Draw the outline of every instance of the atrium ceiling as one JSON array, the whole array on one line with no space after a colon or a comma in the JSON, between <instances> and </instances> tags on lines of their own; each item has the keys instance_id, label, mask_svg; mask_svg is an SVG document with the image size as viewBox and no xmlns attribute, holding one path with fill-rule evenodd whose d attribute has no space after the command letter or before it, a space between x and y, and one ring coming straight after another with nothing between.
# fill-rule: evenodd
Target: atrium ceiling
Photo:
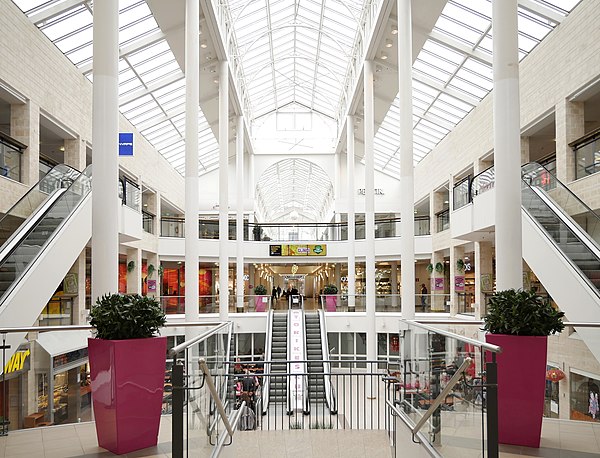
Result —
<instances>
[{"instance_id":1,"label":"atrium ceiling","mask_svg":"<svg viewBox=\"0 0 600 458\"><path fill-rule=\"evenodd\" d=\"M376 110L375 169L394 177L399 177L399 106L395 73L397 60L395 1L386 0L201 0L200 99L200 175L217 169L219 150L215 134L218 124L218 61L228 58L232 77L229 113L245 114L248 143L252 143L252 127L266 117L285 111L288 107L331 120L337 131L331 133L333 149L343 131L346 114L354 114L360 119L360 68L364 58L374 59L376 66ZM492 53L491 0L413 0L413 58L414 164L426 156L492 89ZM119 104L121 112L180 173L184 174L185 85L184 68L184 0L119 0L120 18ZM92 0L13 0L39 29L91 80L92 76ZM580 0L519 0L519 50L522 59L569 14ZM224 17L229 30L224 41L219 35L219 21ZM386 10L384 19L376 18L379 10ZM291 140L296 141L299 132L292 132ZM373 23L376 27L372 36L368 32ZM362 133L359 128L356 140L361 141ZM319 153L333 153L330 147Z\"/></svg>"}]
</instances>

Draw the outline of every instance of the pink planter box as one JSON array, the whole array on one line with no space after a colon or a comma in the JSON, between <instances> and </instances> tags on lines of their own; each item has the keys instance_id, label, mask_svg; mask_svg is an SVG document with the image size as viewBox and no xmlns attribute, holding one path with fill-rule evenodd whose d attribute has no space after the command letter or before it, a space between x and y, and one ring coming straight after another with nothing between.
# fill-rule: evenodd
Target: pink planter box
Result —
<instances>
[{"instance_id":1,"label":"pink planter box","mask_svg":"<svg viewBox=\"0 0 600 458\"><path fill-rule=\"evenodd\" d=\"M502 347L503 351L497 355L498 373L499 442L505 444L519 445L538 448L540 444L542 421L544 404L547 349L547 336L515 336L495 334L486 334L486 342Z\"/></svg>"},{"instance_id":2,"label":"pink planter box","mask_svg":"<svg viewBox=\"0 0 600 458\"><path fill-rule=\"evenodd\" d=\"M146 339L114 340L88 339L88 343L94 413L99 446L117 454L122 454L157 445L163 394L166 348L166 337L155 337Z\"/></svg>"},{"instance_id":3,"label":"pink planter box","mask_svg":"<svg viewBox=\"0 0 600 458\"><path fill-rule=\"evenodd\" d=\"M329 312L334 312L336 311L337 301L337 296L335 295L327 295L325 296L326 300L326 311Z\"/></svg>"}]
</instances>

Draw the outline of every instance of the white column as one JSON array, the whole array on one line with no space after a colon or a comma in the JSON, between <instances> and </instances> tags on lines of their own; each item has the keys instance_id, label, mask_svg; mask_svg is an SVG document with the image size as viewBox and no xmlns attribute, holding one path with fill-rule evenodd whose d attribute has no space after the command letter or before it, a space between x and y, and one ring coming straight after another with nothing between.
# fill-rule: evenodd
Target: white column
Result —
<instances>
[{"instance_id":1,"label":"white column","mask_svg":"<svg viewBox=\"0 0 600 458\"><path fill-rule=\"evenodd\" d=\"M355 159L354 144L355 140L354 133L354 116L348 116L346 130L347 136L346 140L347 162L347 220L348 267L348 307L354 308L356 303L355 298L356 291L355 284L356 261L355 258L356 253L355 228L355 210L354 171Z\"/></svg>"},{"instance_id":2,"label":"white column","mask_svg":"<svg viewBox=\"0 0 600 458\"><path fill-rule=\"evenodd\" d=\"M93 31L93 55L94 59L93 74L93 117L92 132L94 172L93 176L92 214L92 304L99 297L105 294L118 292L118 251L119 247L118 230L118 62L119 55L118 44L118 0L107 0L94 4Z\"/></svg>"},{"instance_id":3,"label":"white column","mask_svg":"<svg viewBox=\"0 0 600 458\"><path fill-rule=\"evenodd\" d=\"M401 244L400 248L401 260L401 304L403 318L414 319L415 315L415 274L414 225L414 180L413 157L413 126L412 91L412 31L411 4L410 0L398 0L397 4L398 30L398 69L400 116L400 199L401 221Z\"/></svg>"},{"instance_id":4,"label":"white column","mask_svg":"<svg viewBox=\"0 0 600 458\"><path fill-rule=\"evenodd\" d=\"M364 61L364 146L365 170L365 229L366 273L366 296L367 360L375 360L377 355L377 341L375 317L375 296L376 292L375 277L375 264L374 193L374 104L373 71L374 65L373 61Z\"/></svg>"},{"instance_id":5,"label":"white column","mask_svg":"<svg viewBox=\"0 0 600 458\"><path fill-rule=\"evenodd\" d=\"M492 4L493 50L493 68L494 88L493 92L494 112L494 141L495 191L496 207L495 212L496 268L497 290L522 287L522 249L521 204L520 144L519 68L518 53L517 0L494 0Z\"/></svg>"},{"instance_id":6,"label":"white column","mask_svg":"<svg viewBox=\"0 0 600 458\"><path fill-rule=\"evenodd\" d=\"M219 148L220 152L219 161L219 299L220 303L219 310L219 316L221 321L227 320L228 314L228 271L229 267L228 246L228 206L229 202L228 195L228 146L229 142L228 133L229 126L228 119L228 99L229 75L228 62L225 60L220 62L219 79Z\"/></svg>"},{"instance_id":7,"label":"white column","mask_svg":"<svg viewBox=\"0 0 600 458\"><path fill-rule=\"evenodd\" d=\"M244 255L243 251L244 239L244 226L243 222L244 202L244 189L245 185L244 180L244 121L243 116L238 116L236 128L236 188L237 192L236 205L237 209L236 220L236 245L237 249L236 268L236 283L237 305L238 311L243 311L244 301Z\"/></svg>"},{"instance_id":8,"label":"white column","mask_svg":"<svg viewBox=\"0 0 600 458\"><path fill-rule=\"evenodd\" d=\"M199 90L199 0L186 0L185 35L186 112L185 135L186 139L185 154L185 318L187 322L199 320L199 294L198 286L199 264L199 225L198 221L199 201L199 163L198 140ZM187 339L195 334L190 332L185 334Z\"/></svg>"}]
</instances>

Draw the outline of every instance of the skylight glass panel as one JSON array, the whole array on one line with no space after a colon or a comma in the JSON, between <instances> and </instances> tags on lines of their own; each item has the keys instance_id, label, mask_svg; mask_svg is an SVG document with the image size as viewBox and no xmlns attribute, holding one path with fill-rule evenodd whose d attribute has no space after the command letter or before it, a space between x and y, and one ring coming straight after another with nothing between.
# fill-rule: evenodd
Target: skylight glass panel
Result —
<instances>
[{"instance_id":1,"label":"skylight glass panel","mask_svg":"<svg viewBox=\"0 0 600 458\"><path fill-rule=\"evenodd\" d=\"M93 19L91 13L85 8L79 8L78 10L71 13L67 16L60 19L60 21L55 20L47 25L40 28L52 42L53 41L70 33L91 25Z\"/></svg>"}]
</instances>

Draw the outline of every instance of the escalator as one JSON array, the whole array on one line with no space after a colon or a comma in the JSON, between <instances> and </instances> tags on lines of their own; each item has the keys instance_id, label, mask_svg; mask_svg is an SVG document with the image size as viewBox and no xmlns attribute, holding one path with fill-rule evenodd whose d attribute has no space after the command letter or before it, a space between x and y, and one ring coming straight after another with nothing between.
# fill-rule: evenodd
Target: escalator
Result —
<instances>
[{"instance_id":1,"label":"escalator","mask_svg":"<svg viewBox=\"0 0 600 458\"><path fill-rule=\"evenodd\" d=\"M42 310L91 237L91 167L80 173L64 164L55 167L20 199L0 220L0 308L0 322L7 327L25 326L34 324ZM8 334L7 342L12 348L6 356L7 360L17 347L24 335Z\"/></svg>"},{"instance_id":2,"label":"escalator","mask_svg":"<svg viewBox=\"0 0 600 458\"><path fill-rule=\"evenodd\" d=\"M522 167L523 249L523 257L551 296L565 313L570 322L600 322L600 247L593 236L600 237L600 217L565 186L549 171L537 163L530 163ZM600 362L600 335L583 328L577 328L578 333Z\"/></svg>"},{"instance_id":3,"label":"escalator","mask_svg":"<svg viewBox=\"0 0 600 458\"><path fill-rule=\"evenodd\" d=\"M325 385L323 359L323 353L321 337L321 329L319 321L319 316L317 312L305 313L306 337L306 344L307 358L308 362L307 367L309 387L308 387L311 404L323 404L326 402L325 393Z\"/></svg>"},{"instance_id":4,"label":"escalator","mask_svg":"<svg viewBox=\"0 0 600 458\"><path fill-rule=\"evenodd\" d=\"M277 405L287 406L287 398L288 394L287 377L286 375L277 376L276 374L288 374L287 359L287 343L288 313L273 312L272 317L271 356L270 358L271 362L269 370L270 373L268 389L269 391L268 402ZM268 408L268 403L265 403L264 409Z\"/></svg>"}]
</instances>

